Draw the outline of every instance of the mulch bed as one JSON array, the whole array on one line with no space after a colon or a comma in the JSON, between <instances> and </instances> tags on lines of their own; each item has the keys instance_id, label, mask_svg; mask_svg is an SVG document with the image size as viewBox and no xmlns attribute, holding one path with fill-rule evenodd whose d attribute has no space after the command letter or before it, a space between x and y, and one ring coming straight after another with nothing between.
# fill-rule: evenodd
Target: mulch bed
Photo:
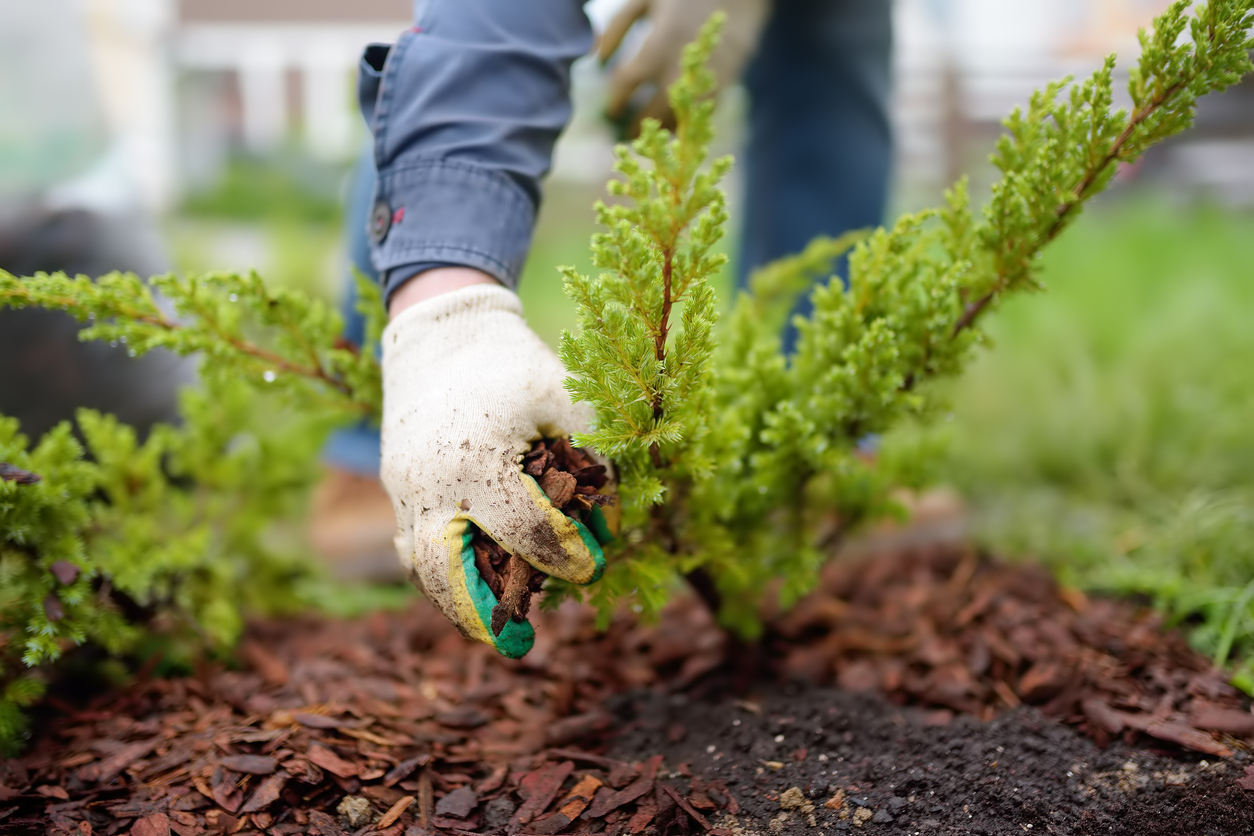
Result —
<instances>
[{"instance_id":1,"label":"mulch bed","mask_svg":"<svg viewBox=\"0 0 1254 836\"><path fill-rule=\"evenodd\" d=\"M885 832L1004 833L1021 805L999 780L1022 771L1032 816L1013 822L1014 832L1095 833L1100 822L1132 822L1124 807L1154 823L1218 816L1217 833L1250 832L1254 823L1215 812L1217 803L1254 809L1254 778L1241 776L1254 723L1247 701L1151 614L1127 604L1087 598L1059 587L1037 567L1004 565L958 547L939 545L828 566L818 591L773 625L755 654L728 643L696 601L684 597L649 627L624 614L602 634L578 605L531 617L539 625L536 646L526 659L512 663L462 639L426 604L346 622L304 618L253 624L240 651L241 669L206 665L192 678L146 680L75 704L46 704L27 754L0 765L0 831L190 836L199 833L427 834L740 834L805 827L811 814L825 830L860 826ZM893 775L911 768L932 776L913 790ZM729 688L757 664L757 677L732 703ZM997 746L1003 746L1002 773L987 772ZM1136 779L1117 780L1128 761L1136 767Z\"/></svg>"}]
</instances>

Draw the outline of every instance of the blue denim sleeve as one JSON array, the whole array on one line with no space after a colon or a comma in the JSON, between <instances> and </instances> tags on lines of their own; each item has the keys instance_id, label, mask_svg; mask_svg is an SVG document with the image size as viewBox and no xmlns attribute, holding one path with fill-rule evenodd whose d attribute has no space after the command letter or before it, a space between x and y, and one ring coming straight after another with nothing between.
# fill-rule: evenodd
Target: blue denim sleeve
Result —
<instances>
[{"instance_id":1,"label":"blue denim sleeve","mask_svg":"<svg viewBox=\"0 0 1254 836\"><path fill-rule=\"evenodd\" d=\"M391 47L371 46L363 56L358 93L364 116L372 131L378 180L370 217L371 259L384 281L386 294L427 264L454 264L482 269L511 289L517 284L529 246L540 195L540 180L549 170L554 143L570 117L570 65L589 50L593 34L580 0L427 0L416 24Z\"/></svg>"}]
</instances>

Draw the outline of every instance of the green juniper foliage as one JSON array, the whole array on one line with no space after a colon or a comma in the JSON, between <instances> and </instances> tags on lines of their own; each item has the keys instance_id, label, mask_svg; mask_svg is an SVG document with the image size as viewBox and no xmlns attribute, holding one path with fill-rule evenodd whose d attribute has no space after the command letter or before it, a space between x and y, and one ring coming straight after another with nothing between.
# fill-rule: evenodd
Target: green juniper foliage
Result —
<instances>
[{"instance_id":1,"label":"green juniper foliage","mask_svg":"<svg viewBox=\"0 0 1254 836\"><path fill-rule=\"evenodd\" d=\"M596 277L563 271L583 328L561 342L572 395L595 408L596 428L576 440L614 458L620 472L625 526L605 577L589 593L606 617L619 600L634 597L640 610L656 610L685 576L731 628L751 637L759 628L759 607L770 594L787 604L808 589L832 544L861 521L896 512L889 491L919 482L928 458L923 448L887 450L870 465L857 444L909 416L928 416L938 404L930 381L959 373L980 338L979 321L1006 293L1036 288L1036 254L1078 216L1082 203L1106 187L1118 166L1190 123L1197 96L1231 85L1247 72L1252 0L1217 0L1187 16L1188 2L1175 3L1158 21L1131 76L1132 112L1111 112L1112 59L1082 85L1052 84L1010 118L994 159L1004 175L980 217L970 209L965 183L957 184L940 210L911 215L867 236L814 242L804 253L762 269L716 330L716 302L709 281L725 260L714 251L727 218L719 182L731 165L727 158L709 162L713 79L705 65L721 22L714 18L685 53L682 76L669 93L678 124L673 134L646 120L639 139L618 151L613 204L597 206L606 231L592 240ZM56 308L93 323L81 336L124 343L137 354L159 347L201 356L202 390L186 395L184 425L157 429L144 444L110 418L83 411L78 422L89 448L87 459L67 427L57 428L30 451L12 422L0 422L0 460L42 479L0 478L0 743L13 743L21 728L20 708L39 696L36 669L76 643L91 640L117 652L132 645L140 631L119 602L160 622L183 624L208 641L229 641L239 630L240 610L267 605L285 588L298 598L300 570L267 540L271 522L286 512L312 478L315 450L331 424L378 415L381 377L372 352L342 344L335 312L294 292L270 291L256 275L141 280L118 273L95 281L56 274L19 278L0 272L0 305ZM854 242L847 289L836 282L813 290L814 314L798 321L799 342L791 359L782 354L779 332L800 293ZM384 321L376 288L360 283L376 339ZM581 590L550 581L547 605ZM168 314L153 290L174 306Z\"/></svg>"},{"instance_id":2,"label":"green juniper foliage","mask_svg":"<svg viewBox=\"0 0 1254 836\"><path fill-rule=\"evenodd\" d=\"M581 332L562 339L562 358L573 375L571 394L596 408L596 430L577 440L613 457L622 470L626 536L592 597L606 616L615 599L634 594L645 609L662 604L679 573L718 609L723 623L750 637L759 629L758 608L769 594L785 606L809 589L831 544L857 523L893 512L890 489L912 482L918 462L893 454L869 465L858 443L909 416L926 415L938 405L930 381L958 374L980 340L979 319L1007 293L1036 289L1037 255L1077 217L1084 202L1108 186L1118 167L1191 124L1197 97L1233 84L1250 69L1251 0L1217 0L1188 14L1190 2L1179 0L1157 19L1152 33L1141 32L1142 55L1130 74L1131 113L1112 109L1113 55L1087 81L1051 83L1010 116L992 161L1003 173L980 217L970 207L965 181L954 186L942 209L907 216L858 243L850 258L848 287L835 282L813 290L813 315L796 321L800 338L792 359L781 353L779 330L818 254L761 270L718 330L709 279L722 260L710 254L725 216L717 182L729 167L725 158L703 168L710 132L712 82L703 64L716 38L719 21L711 21L685 55L683 75L670 92L677 125L674 135L647 121L630 150L620 148L611 192L627 200L597 209L607 231L592 239L596 278L565 270L567 290L579 307Z\"/></svg>"},{"instance_id":3,"label":"green juniper foliage","mask_svg":"<svg viewBox=\"0 0 1254 836\"><path fill-rule=\"evenodd\" d=\"M68 647L90 641L118 654L133 647L145 629L188 636L211 647L229 646L240 632L242 612L288 610L308 603L317 592L306 557L277 545L276 523L299 516L307 488L317 476L317 454L330 428L346 419L375 413L379 403L379 374L372 352L340 345L341 321L329 307L296 294L269 292L256 276L219 275L200 280L155 279L179 315L167 316L148 287L132 275L111 275L97 281L46 274L22 280L0 271L0 302L15 307L34 305L61 309L93 323L81 336L124 343L136 354L160 347L201 355L201 388L182 392L180 426L158 425L141 444L133 429L88 409L79 411L76 422L87 447L83 450L67 423L55 428L30 450L14 419L0 417L0 463L7 465L0 483L0 748L12 749L24 728L20 709L39 697L44 685L37 668L56 661ZM363 301L375 340L383 324L377 286L364 282Z\"/></svg>"},{"instance_id":4,"label":"green juniper foliage","mask_svg":"<svg viewBox=\"0 0 1254 836\"><path fill-rule=\"evenodd\" d=\"M283 395L287 402L311 413L340 414L377 420L381 404L381 373L374 355L342 341L342 319L332 307L295 290L269 288L258 274L216 273L195 277L157 276L146 282L133 274L113 273L94 281L86 276L69 277L61 273L19 278L0 270L0 305L13 308L38 307L61 310L91 325L82 331L79 338L125 344L133 356L161 347L182 355L200 355L202 374L219 374ZM367 343L376 343L385 323L379 287L358 274L359 307L367 319ZM172 314L158 302L158 296L170 302Z\"/></svg>"}]
</instances>

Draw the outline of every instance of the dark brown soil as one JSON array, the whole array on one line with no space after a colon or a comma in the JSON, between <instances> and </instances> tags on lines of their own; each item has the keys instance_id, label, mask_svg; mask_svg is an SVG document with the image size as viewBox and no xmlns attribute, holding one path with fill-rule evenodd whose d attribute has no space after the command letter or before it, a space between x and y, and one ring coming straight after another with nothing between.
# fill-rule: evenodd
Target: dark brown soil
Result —
<instances>
[{"instance_id":1,"label":"dark brown soil","mask_svg":"<svg viewBox=\"0 0 1254 836\"><path fill-rule=\"evenodd\" d=\"M740 804L740 815L717 822L731 830L800 836L807 833L930 834L1126 834L1130 836L1246 836L1254 832L1254 794L1234 783L1242 775L1241 762L1115 744L1103 750L1078 733L1026 707L1010 711L989 722L893 706L877 696L816 687L775 688L754 699L688 700L679 695L635 695L618 701L616 715L631 730L611 744L611 755L630 760L647 752L666 751L669 762L682 763L705 780L723 780Z\"/></svg>"},{"instance_id":2,"label":"dark brown soil","mask_svg":"<svg viewBox=\"0 0 1254 836\"><path fill-rule=\"evenodd\" d=\"M848 828L887 833L1254 834L1254 776L1244 776L1254 725L1248 702L1150 613L1125 603L1092 600L1058 587L1037 567L1005 565L960 548L936 547L837 562L825 570L818 589L786 617L771 617L765 641L753 648L730 642L693 598L679 600L651 627L624 613L599 633L589 611L576 605L537 615L537 644L527 659L513 663L463 639L427 604L350 621L303 618L253 624L241 649L239 670L205 663L193 678L151 679L101 695L59 692L37 711L37 733L23 757L0 764L0 832L160 836L208 833L422 836L429 834L554 834L762 836L806 830L811 813L822 836ZM757 671L737 703L729 683Z\"/></svg>"}]
</instances>

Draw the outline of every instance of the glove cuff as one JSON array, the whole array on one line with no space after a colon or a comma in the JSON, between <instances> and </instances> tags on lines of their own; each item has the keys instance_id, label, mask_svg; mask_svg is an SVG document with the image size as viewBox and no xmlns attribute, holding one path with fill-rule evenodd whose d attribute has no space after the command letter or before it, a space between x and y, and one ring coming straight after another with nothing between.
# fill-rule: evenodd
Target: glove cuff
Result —
<instances>
[{"instance_id":1,"label":"glove cuff","mask_svg":"<svg viewBox=\"0 0 1254 836\"><path fill-rule=\"evenodd\" d=\"M500 312L511 313L522 316L522 303L514 292L498 285L483 284L462 288L439 295L410 306L389 323L383 333L383 345L393 343L404 333L436 327L458 326L466 321L475 319L487 312Z\"/></svg>"}]
</instances>

